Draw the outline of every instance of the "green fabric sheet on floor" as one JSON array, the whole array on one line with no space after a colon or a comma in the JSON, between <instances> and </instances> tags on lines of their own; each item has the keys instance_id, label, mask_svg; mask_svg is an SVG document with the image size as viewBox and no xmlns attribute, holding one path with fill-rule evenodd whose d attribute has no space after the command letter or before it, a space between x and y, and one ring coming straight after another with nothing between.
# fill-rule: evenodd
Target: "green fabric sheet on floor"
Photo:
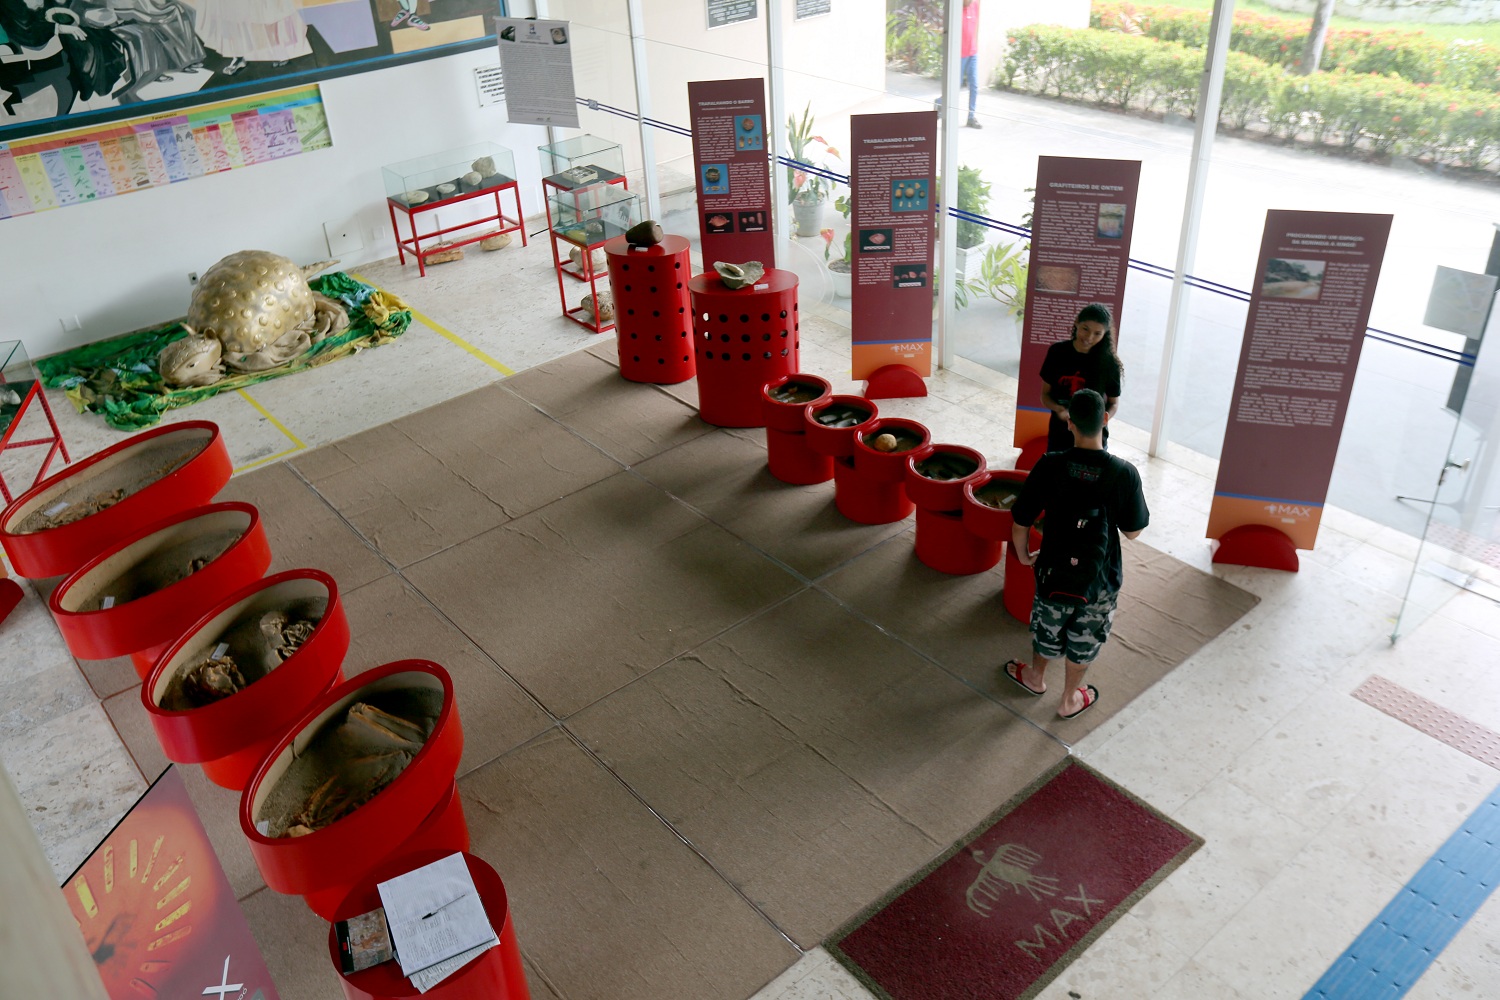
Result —
<instances>
[{"instance_id":1,"label":"green fabric sheet on floor","mask_svg":"<svg viewBox=\"0 0 1500 1000\"><path fill-rule=\"evenodd\" d=\"M188 335L188 329L180 321L129 333L38 360L36 365L47 388L62 388L78 411L99 413L111 427L134 431L154 425L165 411L327 363L366 348L385 344L404 333L412 321L411 311L399 298L337 271L308 280L311 289L342 303L349 313L350 327L336 335L325 338L289 364L268 371L232 373L210 386L174 387L165 384L157 370L157 356L164 347Z\"/></svg>"}]
</instances>

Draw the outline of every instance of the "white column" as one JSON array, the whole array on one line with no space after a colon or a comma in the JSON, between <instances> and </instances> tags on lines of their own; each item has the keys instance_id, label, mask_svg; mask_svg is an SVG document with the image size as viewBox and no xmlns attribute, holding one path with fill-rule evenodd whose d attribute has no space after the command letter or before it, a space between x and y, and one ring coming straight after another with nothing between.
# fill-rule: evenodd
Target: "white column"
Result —
<instances>
[{"instance_id":1,"label":"white column","mask_svg":"<svg viewBox=\"0 0 1500 1000\"><path fill-rule=\"evenodd\" d=\"M658 219L660 214L659 188L653 130L645 121L651 111L645 37L644 17L640 0L627 0L631 41L632 67L636 94L638 130L641 145L645 202L644 210L646 219Z\"/></svg>"},{"instance_id":2,"label":"white column","mask_svg":"<svg viewBox=\"0 0 1500 1000\"><path fill-rule=\"evenodd\" d=\"M1178 254L1171 293L1157 393L1148 453L1156 457L1166 436L1169 390L1179 331L1184 321L1186 293L1185 276L1194 265L1204 190L1206 186L1216 128L1233 16L1234 0L1216 0L1212 17L1204 71L1202 76Z\"/></svg>"},{"instance_id":3,"label":"white column","mask_svg":"<svg viewBox=\"0 0 1500 1000\"><path fill-rule=\"evenodd\" d=\"M786 125L784 63L782 36L782 0L765 0L766 16L768 88L767 123L766 133L771 139L772 147L770 152L772 176L773 213L775 244L779 249L791 236L790 192L785 169L779 164L779 157L786 155L789 147Z\"/></svg>"},{"instance_id":4,"label":"white column","mask_svg":"<svg viewBox=\"0 0 1500 1000\"><path fill-rule=\"evenodd\" d=\"M940 141L938 170L941 181L939 195L942 208L938 230L940 247L939 264L938 315L934 356L940 369L952 364L952 347L948 334L956 322L954 292L956 280L956 220L949 215L949 209L956 204L958 161L958 128L967 112L967 105L957 106L956 95L960 95L962 11L962 0L947 0L944 11L944 52L942 82L942 109L939 117Z\"/></svg>"}]
</instances>

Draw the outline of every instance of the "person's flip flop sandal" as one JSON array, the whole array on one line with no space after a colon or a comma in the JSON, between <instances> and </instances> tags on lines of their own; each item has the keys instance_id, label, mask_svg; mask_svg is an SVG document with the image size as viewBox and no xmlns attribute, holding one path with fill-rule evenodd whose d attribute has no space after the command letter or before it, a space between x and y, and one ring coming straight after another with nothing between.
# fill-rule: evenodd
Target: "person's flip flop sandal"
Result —
<instances>
[{"instance_id":1,"label":"person's flip flop sandal","mask_svg":"<svg viewBox=\"0 0 1500 1000\"><path fill-rule=\"evenodd\" d=\"M1085 690L1087 699L1084 705L1075 712L1068 714L1060 714L1060 718L1070 720L1080 715L1096 704L1099 699L1099 692L1093 685L1089 684L1084 686L1081 690Z\"/></svg>"},{"instance_id":2,"label":"person's flip flop sandal","mask_svg":"<svg viewBox=\"0 0 1500 1000\"><path fill-rule=\"evenodd\" d=\"M1032 696L1040 698L1046 691L1039 691L1030 687L1023 682L1020 676L1026 665L1021 661L1013 659L1003 665L1002 671L1012 682Z\"/></svg>"}]
</instances>

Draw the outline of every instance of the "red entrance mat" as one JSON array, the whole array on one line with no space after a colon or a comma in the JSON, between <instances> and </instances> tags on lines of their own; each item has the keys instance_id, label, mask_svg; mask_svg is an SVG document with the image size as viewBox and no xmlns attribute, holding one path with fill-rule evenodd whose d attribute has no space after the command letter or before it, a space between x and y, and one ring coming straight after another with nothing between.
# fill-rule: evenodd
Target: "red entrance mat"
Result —
<instances>
[{"instance_id":1,"label":"red entrance mat","mask_svg":"<svg viewBox=\"0 0 1500 1000\"><path fill-rule=\"evenodd\" d=\"M1088 767L1069 759L1049 770L948 851L845 926L827 944L828 949L882 1000L1023 1000L1037 994L1119 916L1202 845L1202 840Z\"/></svg>"}]
</instances>

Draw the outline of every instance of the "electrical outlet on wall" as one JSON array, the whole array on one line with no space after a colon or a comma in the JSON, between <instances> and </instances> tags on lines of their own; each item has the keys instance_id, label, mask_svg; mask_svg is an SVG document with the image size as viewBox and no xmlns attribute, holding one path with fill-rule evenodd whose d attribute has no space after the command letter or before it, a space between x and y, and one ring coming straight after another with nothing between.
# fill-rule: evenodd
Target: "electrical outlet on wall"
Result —
<instances>
[{"instance_id":1,"label":"electrical outlet on wall","mask_svg":"<svg viewBox=\"0 0 1500 1000\"><path fill-rule=\"evenodd\" d=\"M343 222L325 222L323 226L330 256L339 257L353 253L364 248L364 240L357 219L352 218Z\"/></svg>"}]
</instances>

